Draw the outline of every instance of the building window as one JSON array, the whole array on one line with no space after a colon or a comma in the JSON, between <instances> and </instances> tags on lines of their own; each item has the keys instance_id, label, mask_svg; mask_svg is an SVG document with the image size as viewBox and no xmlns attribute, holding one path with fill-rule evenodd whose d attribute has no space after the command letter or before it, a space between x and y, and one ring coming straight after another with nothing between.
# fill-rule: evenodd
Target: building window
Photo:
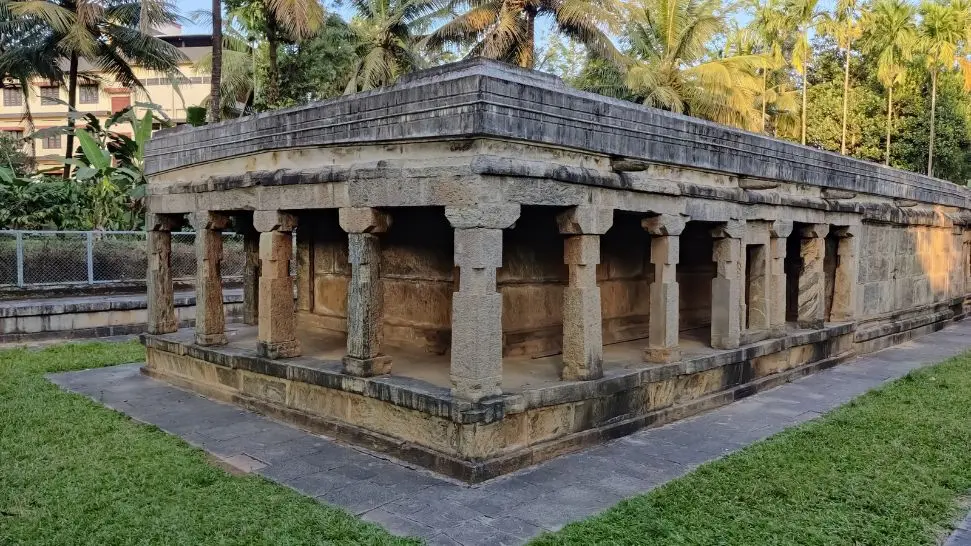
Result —
<instances>
[{"instance_id":1,"label":"building window","mask_svg":"<svg viewBox=\"0 0 971 546\"><path fill-rule=\"evenodd\" d=\"M61 149L61 136L58 134L44 137L43 142L43 149Z\"/></svg>"},{"instance_id":2,"label":"building window","mask_svg":"<svg viewBox=\"0 0 971 546\"><path fill-rule=\"evenodd\" d=\"M95 83L90 85L81 85L79 88L79 103L84 104L98 104L98 87Z\"/></svg>"},{"instance_id":3,"label":"building window","mask_svg":"<svg viewBox=\"0 0 971 546\"><path fill-rule=\"evenodd\" d=\"M22 140L24 137L24 130L4 130L3 134L11 139L16 141L22 144Z\"/></svg>"},{"instance_id":4,"label":"building window","mask_svg":"<svg viewBox=\"0 0 971 546\"><path fill-rule=\"evenodd\" d=\"M55 105L60 103L56 100L60 98L59 97L59 88L55 86L46 86L40 88L41 105Z\"/></svg>"},{"instance_id":5,"label":"building window","mask_svg":"<svg viewBox=\"0 0 971 546\"><path fill-rule=\"evenodd\" d=\"M3 89L3 106L22 106L22 93L20 88L14 87Z\"/></svg>"}]
</instances>

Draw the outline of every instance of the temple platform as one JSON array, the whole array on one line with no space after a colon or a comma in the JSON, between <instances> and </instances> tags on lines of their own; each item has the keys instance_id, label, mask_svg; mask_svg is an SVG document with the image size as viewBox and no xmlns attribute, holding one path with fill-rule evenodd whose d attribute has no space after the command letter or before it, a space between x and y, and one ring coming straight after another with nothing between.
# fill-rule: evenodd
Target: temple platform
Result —
<instances>
[{"instance_id":1,"label":"temple platform","mask_svg":"<svg viewBox=\"0 0 971 546\"><path fill-rule=\"evenodd\" d=\"M238 324L227 325L228 345L204 348L194 343L194 330L144 337L149 356L143 373L221 400L245 406L315 432L332 435L469 482L477 482L646 427L660 425L731 402L853 357L853 323L842 323L815 330L793 328L783 337L765 340L732 350L715 350L705 345L706 328L684 332L681 343L684 358L676 363L654 364L643 362L644 340L604 345L604 377L588 381L562 381L562 356L503 358L503 394L473 403L454 398L449 390L449 355L431 355L415 349L388 347L393 360L392 374L363 378L343 373L341 359L345 351L344 336L299 330L303 356L282 360L262 359L255 350L257 327Z\"/></svg>"}]
</instances>

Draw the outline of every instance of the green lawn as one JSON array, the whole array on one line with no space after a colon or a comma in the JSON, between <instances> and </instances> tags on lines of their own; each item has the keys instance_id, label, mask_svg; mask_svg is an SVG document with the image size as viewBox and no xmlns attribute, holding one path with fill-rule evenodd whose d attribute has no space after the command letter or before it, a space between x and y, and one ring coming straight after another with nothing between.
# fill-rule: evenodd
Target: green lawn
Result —
<instances>
[{"instance_id":1,"label":"green lawn","mask_svg":"<svg viewBox=\"0 0 971 546\"><path fill-rule=\"evenodd\" d=\"M936 544L960 510L971 487L971 355L965 355L910 375L878 391L872 392L814 422L787 431L701 469L650 493L623 502L599 516L571 524L559 532L536 539L538 545L569 544L880 545Z\"/></svg>"},{"instance_id":2,"label":"green lawn","mask_svg":"<svg viewBox=\"0 0 971 546\"><path fill-rule=\"evenodd\" d=\"M233 476L209 464L203 453L152 427L138 424L83 397L64 393L45 379L43 373L110 365L143 359L143 349L135 343L118 344L66 344L39 351L16 350L0 351L0 544L206 544L403 544L415 542L396 539L379 528L255 476Z\"/></svg>"}]
</instances>

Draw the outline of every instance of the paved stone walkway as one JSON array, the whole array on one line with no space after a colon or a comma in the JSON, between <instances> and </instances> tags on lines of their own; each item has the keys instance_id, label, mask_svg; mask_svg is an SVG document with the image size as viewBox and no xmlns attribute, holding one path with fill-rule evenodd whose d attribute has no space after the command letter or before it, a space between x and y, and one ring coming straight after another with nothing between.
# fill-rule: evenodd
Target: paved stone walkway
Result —
<instances>
[{"instance_id":1,"label":"paved stone walkway","mask_svg":"<svg viewBox=\"0 0 971 546\"><path fill-rule=\"evenodd\" d=\"M947 540L944 546L971 546L971 513L969 513L965 519L958 524L956 529Z\"/></svg>"},{"instance_id":2,"label":"paved stone walkway","mask_svg":"<svg viewBox=\"0 0 971 546\"><path fill-rule=\"evenodd\" d=\"M704 463L815 417L875 387L923 365L935 363L971 348L971 321L964 321L947 329L770 390L700 416L655 429L644 430L602 446L565 456L471 488L334 441L297 430L268 418L180 390L141 375L136 364L53 375L50 379L66 389L82 393L139 421L151 423L206 450L238 468L251 471L380 524L393 533L423 537L431 544L521 544L533 536L599 512L628 496L646 492ZM970 545L967 521L964 529L955 534L949 545Z\"/></svg>"}]
</instances>

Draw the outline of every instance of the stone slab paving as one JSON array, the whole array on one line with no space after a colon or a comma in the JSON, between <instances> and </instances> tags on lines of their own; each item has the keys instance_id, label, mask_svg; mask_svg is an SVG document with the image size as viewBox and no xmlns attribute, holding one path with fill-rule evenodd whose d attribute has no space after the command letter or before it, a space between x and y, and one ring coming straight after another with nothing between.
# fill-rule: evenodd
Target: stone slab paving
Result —
<instances>
[{"instance_id":1,"label":"stone slab paving","mask_svg":"<svg viewBox=\"0 0 971 546\"><path fill-rule=\"evenodd\" d=\"M971 513L969 513L965 519L958 523L956 528L954 531L946 541L944 546L971 546Z\"/></svg>"},{"instance_id":2,"label":"stone slab paving","mask_svg":"<svg viewBox=\"0 0 971 546\"><path fill-rule=\"evenodd\" d=\"M242 470L257 473L327 503L339 506L396 534L423 537L430 544L522 544L532 537L601 511L630 496L647 491L691 471L695 467L815 417L907 372L971 349L971 321L964 321L941 331L761 393L731 405L663 427L644 430L620 439L471 487L381 456L297 429L265 417L183 391L141 375L136 364L51 375L51 380L65 389L87 395L102 404L178 436ZM971 545L967 520L948 545Z\"/></svg>"}]
</instances>

